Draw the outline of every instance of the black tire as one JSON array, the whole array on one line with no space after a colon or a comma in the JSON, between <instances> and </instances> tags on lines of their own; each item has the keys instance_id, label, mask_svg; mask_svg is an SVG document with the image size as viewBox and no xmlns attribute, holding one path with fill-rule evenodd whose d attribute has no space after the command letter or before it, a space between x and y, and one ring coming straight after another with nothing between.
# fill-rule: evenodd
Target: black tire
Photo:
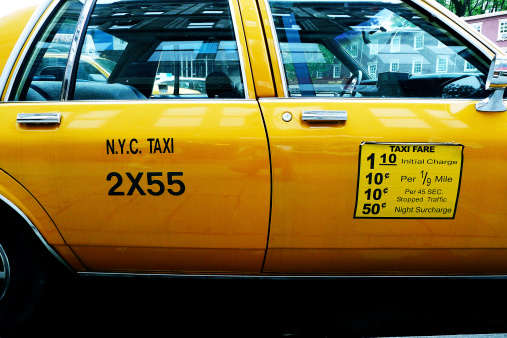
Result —
<instances>
[{"instance_id":1,"label":"black tire","mask_svg":"<svg viewBox=\"0 0 507 338\"><path fill-rule=\"evenodd\" d=\"M20 221L16 218L8 218L0 223L0 320L0 328L1 332L6 332L14 328L28 319L35 309L36 305L41 298L43 289L45 284L46 276L43 255L40 249L40 244L35 235L25 222Z\"/></svg>"}]
</instances>

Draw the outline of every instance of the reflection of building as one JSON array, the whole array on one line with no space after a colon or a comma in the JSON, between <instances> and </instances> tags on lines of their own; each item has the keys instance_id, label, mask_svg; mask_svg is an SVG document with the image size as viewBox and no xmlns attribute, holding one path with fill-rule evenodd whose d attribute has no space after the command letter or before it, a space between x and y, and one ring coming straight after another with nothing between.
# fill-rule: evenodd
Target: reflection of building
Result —
<instances>
[{"instance_id":1,"label":"reflection of building","mask_svg":"<svg viewBox=\"0 0 507 338\"><path fill-rule=\"evenodd\" d=\"M507 11L498 12L466 17L461 18L472 26L472 27L502 48L503 50L507 50Z\"/></svg>"},{"instance_id":2,"label":"reflection of building","mask_svg":"<svg viewBox=\"0 0 507 338\"><path fill-rule=\"evenodd\" d=\"M462 46L447 46L432 36L418 28L414 27L404 27L399 29L397 33L387 32L378 32L372 35L370 42L367 45L366 51L363 51L363 58L367 59L367 71L375 79L379 73L392 72L409 73L413 75L417 75L445 73L461 73L469 71L475 71L475 68L469 64L461 57L457 57L463 48Z\"/></svg>"},{"instance_id":3,"label":"reflection of building","mask_svg":"<svg viewBox=\"0 0 507 338\"><path fill-rule=\"evenodd\" d=\"M339 42L352 57L359 62L365 71L374 79L381 73L390 72L406 73L423 76L429 74L463 73L476 72L476 68L459 55L466 47L457 45L451 40L444 40L444 43L416 26L400 27L395 31L384 32L378 31L368 37L367 41L363 38L350 38ZM315 78L327 80L350 76L348 69L335 60L336 64L330 69L312 74Z\"/></svg>"}]
</instances>

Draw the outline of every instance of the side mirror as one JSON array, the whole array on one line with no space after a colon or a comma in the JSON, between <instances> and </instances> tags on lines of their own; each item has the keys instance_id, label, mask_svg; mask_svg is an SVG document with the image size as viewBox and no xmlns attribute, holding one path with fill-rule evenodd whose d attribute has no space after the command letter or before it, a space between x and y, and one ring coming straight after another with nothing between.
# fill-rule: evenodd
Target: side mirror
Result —
<instances>
[{"instance_id":1,"label":"side mirror","mask_svg":"<svg viewBox=\"0 0 507 338\"><path fill-rule=\"evenodd\" d=\"M493 93L486 99L476 104L476 109L479 111L488 111L493 112L506 111L507 109L503 101L503 97L504 91L507 86L507 58L502 56L496 55L493 60L487 78L485 88L486 90L493 89Z\"/></svg>"}]
</instances>

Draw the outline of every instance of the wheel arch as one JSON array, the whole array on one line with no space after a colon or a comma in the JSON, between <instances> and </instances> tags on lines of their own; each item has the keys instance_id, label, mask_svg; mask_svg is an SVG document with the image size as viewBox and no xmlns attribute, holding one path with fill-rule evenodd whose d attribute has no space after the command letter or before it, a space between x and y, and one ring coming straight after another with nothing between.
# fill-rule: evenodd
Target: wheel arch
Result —
<instances>
[{"instance_id":1,"label":"wheel arch","mask_svg":"<svg viewBox=\"0 0 507 338\"><path fill-rule=\"evenodd\" d=\"M5 215L9 212L19 219L16 226L21 224L26 226L42 245L53 257L71 271L86 269L67 245L50 216L37 200L18 182L8 174L0 169L0 214ZM7 226L4 222L0 222L0 227Z\"/></svg>"}]
</instances>

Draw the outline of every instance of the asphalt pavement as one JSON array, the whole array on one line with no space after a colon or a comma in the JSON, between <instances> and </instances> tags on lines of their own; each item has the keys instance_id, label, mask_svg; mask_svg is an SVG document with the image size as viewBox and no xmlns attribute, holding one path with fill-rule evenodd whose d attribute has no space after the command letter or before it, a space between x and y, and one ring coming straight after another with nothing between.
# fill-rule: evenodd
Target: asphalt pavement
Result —
<instances>
[{"instance_id":1,"label":"asphalt pavement","mask_svg":"<svg viewBox=\"0 0 507 338\"><path fill-rule=\"evenodd\" d=\"M75 337L120 336L215 337L387 337L453 335L489 335L496 338L507 332L506 281L500 280L415 280L411 279L383 280L288 281L272 280L211 280L80 277L60 280L59 285L45 297L45 301L32 320L5 337Z\"/></svg>"}]
</instances>

